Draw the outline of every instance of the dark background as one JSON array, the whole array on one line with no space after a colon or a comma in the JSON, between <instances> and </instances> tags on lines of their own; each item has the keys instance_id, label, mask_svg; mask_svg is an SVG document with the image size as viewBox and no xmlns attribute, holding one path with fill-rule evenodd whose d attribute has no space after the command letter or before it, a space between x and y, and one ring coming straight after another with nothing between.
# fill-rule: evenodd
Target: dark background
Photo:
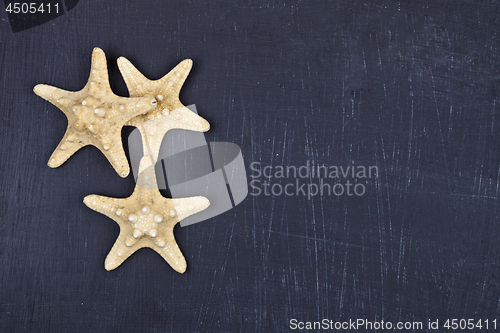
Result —
<instances>
[{"instance_id":1,"label":"dark background","mask_svg":"<svg viewBox=\"0 0 500 333\"><path fill-rule=\"evenodd\" d=\"M272 2L248 1L229 4L222 1L110 1L82 0L70 12L42 25L13 34L6 12L0 15L0 177L0 332L290 332L289 320L314 321L328 318L336 321L363 318L373 321L422 321L451 318L496 319L500 304L500 225L499 221L500 157L500 75L499 1L301 1ZM97 45L107 54L112 89L120 96L128 96L115 59L124 55L150 79L159 79L183 59L192 58L195 65L180 95L184 105L195 104L199 114L212 124L206 141L230 141L240 145L247 167L256 160L264 165L304 165L308 159L326 165L378 165L380 177L366 181L366 195L359 197L248 196L239 206L213 219L183 228L175 227L175 236L189 265L185 274L176 273L159 255L148 249L140 250L111 273L104 270L104 260L120 231L116 222L85 207L81 200L90 193L124 198L133 192L133 176L121 180L100 151L90 146L79 151L57 170L45 165L64 133L67 121L63 113L31 92L35 84L44 83L70 90L80 90L88 79L91 51Z\"/></svg>"}]
</instances>

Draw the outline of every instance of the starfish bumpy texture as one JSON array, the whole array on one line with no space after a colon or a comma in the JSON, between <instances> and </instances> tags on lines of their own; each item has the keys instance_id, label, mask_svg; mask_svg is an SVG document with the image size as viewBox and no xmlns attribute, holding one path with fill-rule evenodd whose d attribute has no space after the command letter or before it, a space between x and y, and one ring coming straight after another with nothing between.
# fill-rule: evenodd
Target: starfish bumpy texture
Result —
<instances>
[{"instance_id":1,"label":"starfish bumpy texture","mask_svg":"<svg viewBox=\"0 0 500 333\"><path fill-rule=\"evenodd\" d=\"M91 72L87 83L83 89L77 92L66 91L52 86L40 84L34 87L34 93L45 99L59 108L68 117L68 127L63 138L49 160L48 165L54 168L59 166L81 148L87 145L92 145L98 148L103 153L120 176L124 177L128 176L130 169L122 146L121 133L122 128L130 119L154 109L157 103L155 97L142 97L126 98L115 95L110 88L105 54L100 48L94 48L92 56Z\"/></svg>"},{"instance_id":2,"label":"starfish bumpy texture","mask_svg":"<svg viewBox=\"0 0 500 333\"><path fill-rule=\"evenodd\" d=\"M117 60L118 66L127 86L131 97L153 97L157 100L157 104L156 108L142 115L137 116L126 124L135 126L140 130L143 140L144 156L150 156L153 164L157 162L158 155L162 140L166 132L171 129L182 129L203 132L208 131L210 127L209 123L204 119L184 106L179 99L179 93L189 73L192 66L192 60L187 59L178 64L176 67L163 77L157 80L149 80L143 75L124 57L121 57Z\"/></svg>"},{"instance_id":3,"label":"starfish bumpy texture","mask_svg":"<svg viewBox=\"0 0 500 333\"><path fill-rule=\"evenodd\" d=\"M161 255L173 269L180 273L184 273L186 269L186 261L175 240L173 233L173 228L179 221L208 207L210 203L206 197L195 197L175 199L164 198L158 190L156 181L155 170L148 157L144 156L140 163L140 171L135 189L132 195L125 199L120 199L94 195L85 196L84 202L88 207L113 219L120 227L120 234L105 261L105 270L112 270L116 268L135 252L144 247L149 247Z\"/></svg>"}]
</instances>

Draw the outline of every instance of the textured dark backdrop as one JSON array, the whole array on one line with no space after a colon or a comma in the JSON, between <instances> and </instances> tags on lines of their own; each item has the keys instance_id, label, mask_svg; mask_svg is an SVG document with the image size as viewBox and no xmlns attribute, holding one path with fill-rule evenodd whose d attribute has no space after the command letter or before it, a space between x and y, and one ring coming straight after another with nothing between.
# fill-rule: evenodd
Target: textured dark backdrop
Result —
<instances>
[{"instance_id":1,"label":"textured dark backdrop","mask_svg":"<svg viewBox=\"0 0 500 333\"><path fill-rule=\"evenodd\" d=\"M289 320L344 320L362 318L395 322L453 318L495 319L499 311L500 283L499 165L500 9L499 1L362 1L240 2L227 5L222 1L111 1L81 0L73 10L48 23L13 34L5 11L0 16L1 209L0 214L0 332L289 332ZM58 169L47 168L46 162L66 130L66 119L63 113L31 92L34 85L42 82L69 90L80 90L87 81L92 48L99 45L107 54L112 87L118 95L128 96L115 61L120 55L128 58L150 79L160 78L184 58L194 59L193 69L180 95L184 104L196 104L199 113L212 124L206 140L234 142L241 147L247 168L254 160L266 165L304 165L308 159L331 165L379 165L380 177L367 182L366 194L361 197L249 197L237 207L210 220L184 228L176 227L175 235L189 265L185 275L176 273L152 250L140 250L115 271L104 271L104 260L119 232L117 223L85 207L81 199L91 193L119 197L130 196L134 186L133 178L121 179L95 147L83 148Z\"/></svg>"}]
</instances>

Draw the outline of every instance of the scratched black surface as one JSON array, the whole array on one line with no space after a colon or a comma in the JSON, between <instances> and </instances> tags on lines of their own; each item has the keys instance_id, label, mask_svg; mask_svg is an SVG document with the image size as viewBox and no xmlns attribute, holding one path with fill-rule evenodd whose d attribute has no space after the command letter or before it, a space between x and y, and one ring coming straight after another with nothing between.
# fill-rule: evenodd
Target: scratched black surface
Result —
<instances>
[{"instance_id":1,"label":"scratched black surface","mask_svg":"<svg viewBox=\"0 0 500 333\"><path fill-rule=\"evenodd\" d=\"M240 2L227 5L221 1L109 1L81 0L74 9L51 22L13 34L5 11L0 22L1 205L0 224L0 332L289 332L292 317L301 321L365 319L376 321L422 321L452 318L495 319L499 312L500 282L499 164L500 8L499 1L412 1L412 5L393 1L364 1ZM117 70L116 58L126 56L149 78L160 78L184 58L194 59L193 69L180 95L184 104L196 104L199 113L212 124L206 140L234 142L240 146L247 166L256 161L263 165L303 165L309 160L330 165L378 165L380 177L367 181L364 197L249 196L238 207L210 220L174 231L189 266L185 275L177 274L153 250L140 250L113 272L104 271L104 260L118 234L118 224L82 205L83 196L93 193L118 197L130 196L134 186L133 178L121 179L95 147L82 149L58 169L50 169L45 164L66 129L64 114L32 93L34 84L45 83L70 90L80 90L87 81L92 47L100 46L107 54L112 87L117 94L127 96L126 87Z\"/></svg>"}]
</instances>

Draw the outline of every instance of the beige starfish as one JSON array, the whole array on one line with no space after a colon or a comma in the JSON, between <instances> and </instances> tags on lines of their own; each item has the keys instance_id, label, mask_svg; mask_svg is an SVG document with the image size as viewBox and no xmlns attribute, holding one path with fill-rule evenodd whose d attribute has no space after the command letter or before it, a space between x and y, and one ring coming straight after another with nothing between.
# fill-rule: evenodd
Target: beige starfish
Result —
<instances>
[{"instance_id":1,"label":"beige starfish","mask_svg":"<svg viewBox=\"0 0 500 333\"><path fill-rule=\"evenodd\" d=\"M186 269L186 261L175 240L173 233L174 226L181 220L191 215L206 209L210 204L207 198L199 196L195 197L175 199L168 199L163 197L157 188L155 170L149 158L145 156L140 160L139 175L135 189L132 195L125 199L120 199L94 195L84 197L84 203L90 208L109 217L120 225L120 234L105 261L105 269L110 270L114 269L124 262L128 257L141 248L148 247L159 253L169 264L175 270L180 273L184 273Z\"/></svg>"},{"instance_id":2,"label":"beige starfish","mask_svg":"<svg viewBox=\"0 0 500 333\"><path fill-rule=\"evenodd\" d=\"M98 148L103 153L120 176L125 178L129 173L130 169L122 146L121 131L123 126L134 117L154 109L157 103L154 97L130 98L120 97L114 94L110 88L105 54L100 48L94 48L92 55L91 72L87 83L83 89L77 92L66 91L52 86L40 84L34 87L34 93L58 107L68 117L68 127L63 138L49 160L48 165L54 168L62 164L79 149L87 145L92 145Z\"/></svg>"},{"instance_id":3,"label":"beige starfish","mask_svg":"<svg viewBox=\"0 0 500 333\"><path fill-rule=\"evenodd\" d=\"M152 164L156 163L161 143L166 132L171 129L183 129L204 132L209 130L210 126L206 120L190 110L181 103L179 99L179 95L181 88L187 77L192 66L192 60L187 59L178 64L173 70L160 79L156 80L149 80L143 75L124 57L120 57L117 61L119 69L125 81L131 97L141 97L148 96L156 98L158 102L156 108L143 115L139 115L128 122L127 125L138 127L141 133L143 140L144 154L149 155L152 159Z\"/></svg>"}]
</instances>

